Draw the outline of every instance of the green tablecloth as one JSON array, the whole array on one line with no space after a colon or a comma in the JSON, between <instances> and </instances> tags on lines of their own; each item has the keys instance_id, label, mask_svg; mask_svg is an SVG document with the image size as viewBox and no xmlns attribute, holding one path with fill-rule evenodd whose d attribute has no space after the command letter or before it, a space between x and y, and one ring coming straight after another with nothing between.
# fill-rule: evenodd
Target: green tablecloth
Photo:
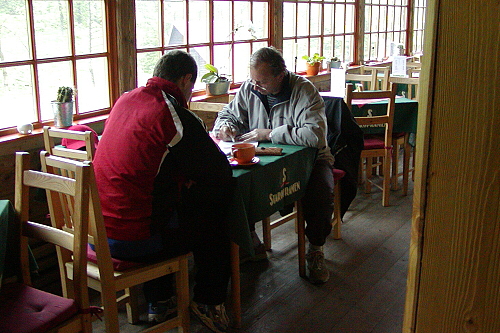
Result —
<instances>
[{"instance_id":1,"label":"green tablecloth","mask_svg":"<svg viewBox=\"0 0 500 333\"><path fill-rule=\"evenodd\" d=\"M399 132L416 133L418 110L418 103L417 101L405 98L396 98L393 131L397 133ZM387 101L379 101L377 102L371 103L360 106L353 104L351 112L356 116L367 116L370 114L374 116L381 115L385 115L387 111ZM377 127L362 127L360 126L365 134L383 133L383 128Z\"/></svg>"},{"instance_id":2,"label":"green tablecloth","mask_svg":"<svg viewBox=\"0 0 500 333\"><path fill-rule=\"evenodd\" d=\"M295 202L303 196L315 161L317 149L299 146L281 145L266 143L259 146L272 147L279 147L283 149L283 156L258 156L260 163L246 167L234 167L233 174L237 184L236 192L230 205L228 222L230 237L233 241L248 252L253 254L253 248L248 224L259 221L271 215L285 206Z\"/></svg>"}]
</instances>

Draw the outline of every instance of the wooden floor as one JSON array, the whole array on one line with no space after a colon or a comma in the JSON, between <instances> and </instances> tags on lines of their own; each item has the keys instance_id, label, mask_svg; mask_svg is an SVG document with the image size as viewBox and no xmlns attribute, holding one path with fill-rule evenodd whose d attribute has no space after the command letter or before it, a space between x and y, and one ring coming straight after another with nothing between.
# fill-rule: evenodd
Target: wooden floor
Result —
<instances>
[{"instance_id":1,"label":"wooden floor","mask_svg":"<svg viewBox=\"0 0 500 333\"><path fill-rule=\"evenodd\" d=\"M285 333L289 332L320 333L386 333L401 332L405 292L411 217L412 195L403 198L400 191L392 191L391 196L391 207L381 207L381 191L375 188L371 195L364 195L360 187L358 195L345 216L342 228L342 240L328 239L325 245L325 258L332 277L325 285L315 286L298 276L297 240L292 222L273 230L273 250L269 254L269 260L257 263L248 262L241 266L242 296L242 329L231 329L231 332L265 333L274 332ZM123 332L136 332L147 327L146 325L130 325L126 323L125 310L123 307L120 313ZM191 332L210 332L195 319L191 319ZM94 332L104 332L103 323L96 321L94 325ZM411 183L409 193L412 193Z\"/></svg>"}]
</instances>

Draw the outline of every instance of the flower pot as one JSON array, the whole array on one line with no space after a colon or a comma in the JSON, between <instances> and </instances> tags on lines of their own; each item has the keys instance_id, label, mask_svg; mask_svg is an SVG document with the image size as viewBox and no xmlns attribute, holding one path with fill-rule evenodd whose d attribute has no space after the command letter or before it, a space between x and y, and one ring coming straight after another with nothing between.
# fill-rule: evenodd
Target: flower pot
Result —
<instances>
[{"instance_id":1,"label":"flower pot","mask_svg":"<svg viewBox=\"0 0 500 333\"><path fill-rule=\"evenodd\" d=\"M306 74L309 76L313 76L318 74L319 72L321 63L319 62L312 64L307 63L306 70Z\"/></svg>"},{"instance_id":2,"label":"flower pot","mask_svg":"<svg viewBox=\"0 0 500 333\"><path fill-rule=\"evenodd\" d=\"M61 103L61 102L52 101L52 106L54 118L54 127L68 127L72 125L73 121L73 115L74 103L73 101L69 102L65 102Z\"/></svg>"},{"instance_id":3,"label":"flower pot","mask_svg":"<svg viewBox=\"0 0 500 333\"><path fill-rule=\"evenodd\" d=\"M212 95L210 96L227 94L229 90L230 85L230 81L222 81L218 82L212 83L207 83L206 87L206 91L207 95Z\"/></svg>"},{"instance_id":4,"label":"flower pot","mask_svg":"<svg viewBox=\"0 0 500 333\"><path fill-rule=\"evenodd\" d=\"M341 67L341 62L339 61L331 61L330 66L331 68L335 68L337 69Z\"/></svg>"}]
</instances>

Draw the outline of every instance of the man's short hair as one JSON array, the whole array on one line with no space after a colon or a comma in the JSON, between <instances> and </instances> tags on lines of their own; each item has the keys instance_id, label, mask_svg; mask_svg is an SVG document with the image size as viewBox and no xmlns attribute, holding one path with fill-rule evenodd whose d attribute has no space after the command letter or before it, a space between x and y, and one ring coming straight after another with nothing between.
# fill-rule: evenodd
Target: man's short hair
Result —
<instances>
[{"instance_id":1,"label":"man's short hair","mask_svg":"<svg viewBox=\"0 0 500 333\"><path fill-rule=\"evenodd\" d=\"M153 76L159 77L170 81L175 82L182 77L188 74L192 74L191 82L195 82L197 77L197 66L196 62L192 56L185 51L177 50L173 50L168 52L161 57L156 64L153 72Z\"/></svg>"},{"instance_id":2,"label":"man's short hair","mask_svg":"<svg viewBox=\"0 0 500 333\"><path fill-rule=\"evenodd\" d=\"M254 68L261 63L266 63L270 68L272 73L275 77L282 73L286 71L286 65L281 53L277 49L273 47L263 47L253 53L250 59L250 67Z\"/></svg>"}]
</instances>

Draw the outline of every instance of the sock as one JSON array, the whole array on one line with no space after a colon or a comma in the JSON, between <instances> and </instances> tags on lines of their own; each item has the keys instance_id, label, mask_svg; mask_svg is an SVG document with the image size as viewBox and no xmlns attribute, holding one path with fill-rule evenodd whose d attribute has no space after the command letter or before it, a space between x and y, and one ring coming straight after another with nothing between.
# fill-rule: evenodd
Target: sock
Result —
<instances>
[{"instance_id":1,"label":"sock","mask_svg":"<svg viewBox=\"0 0 500 333\"><path fill-rule=\"evenodd\" d=\"M323 252L323 246L318 246L311 244L309 244L309 247L308 252L320 251Z\"/></svg>"}]
</instances>

